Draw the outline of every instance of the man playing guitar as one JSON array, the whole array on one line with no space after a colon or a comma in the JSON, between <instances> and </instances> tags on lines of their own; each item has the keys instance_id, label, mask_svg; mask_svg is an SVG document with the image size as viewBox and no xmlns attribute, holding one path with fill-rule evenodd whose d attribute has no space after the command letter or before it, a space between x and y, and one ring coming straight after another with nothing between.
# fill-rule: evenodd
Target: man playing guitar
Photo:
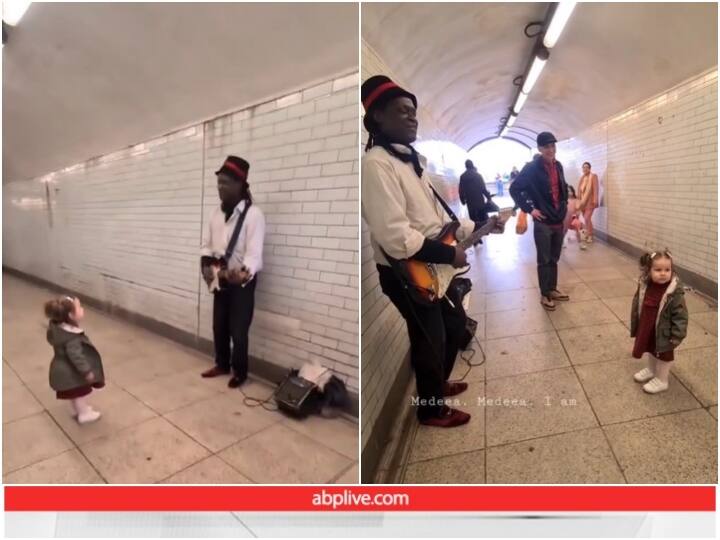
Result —
<instances>
[{"instance_id":1,"label":"man playing guitar","mask_svg":"<svg viewBox=\"0 0 720 540\"><path fill-rule=\"evenodd\" d=\"M385 76L373 76L362 84L361 95L365 113L363 122L370 136L362 165L361 199L363 216L369 228L381 287L406 321L411 346L410 355L416 379L418 398L417 416L421 424L440 427L453 427L467 423L471 415L445 405L444 399L467 390L467 383L448 381L465 331L466 316L455 289L451 286L436 302L418 302L408 291L408 283L403 280L392 261L414 260L461 268L467 266L466 254L463 247L450 245L435 238L452 218L448 214L424 171L424 159L409 145L416 140L418 124L416 116L417 99L414 95L398 86ZM471 220L459 220L456 232L459 240L470 237L477 225Z\"/></svg>"},{"instance_id":2,"label":"man playing guitar","mask_svg":"<svg viewBox=\"0 0 720 540\"><path fill-rule=\"evenodd\" d=\"M244 159L229 155L220 169L216 171L218 192L221 204L211 214L203 240L201 252L201 268L203 277L213 295L213 332L215 351L215 366L202 373L202 377L213 377L234 372L227 386L235 389L246 380L248 372L248 344L249 328L253 318L255 289L258 281L258 273L262 268L262 256L265 226L264 216L261 210L253 204L247 180L249 165Z\"/></svg>"}]
</instances>

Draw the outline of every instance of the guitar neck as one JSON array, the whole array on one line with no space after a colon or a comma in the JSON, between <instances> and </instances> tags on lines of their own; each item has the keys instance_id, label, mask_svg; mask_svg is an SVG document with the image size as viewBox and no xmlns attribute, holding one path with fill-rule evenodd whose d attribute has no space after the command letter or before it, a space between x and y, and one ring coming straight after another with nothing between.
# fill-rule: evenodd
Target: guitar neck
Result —
<instances>
[{"instance_id":1,"label":"guitar neck","mask_svg":"<svg viewBox=\"0 0 720 540\"><path fill-rule=\"evenodd\" d=\"M479 240L484 236L489 234L493 230L495 229L498 219L496 216L492 216L485 225L484 225L479 229L473 232L469 237L462 241L457 244L461 249L465 250L471 247Z\"/></svg>"}]
</instances>

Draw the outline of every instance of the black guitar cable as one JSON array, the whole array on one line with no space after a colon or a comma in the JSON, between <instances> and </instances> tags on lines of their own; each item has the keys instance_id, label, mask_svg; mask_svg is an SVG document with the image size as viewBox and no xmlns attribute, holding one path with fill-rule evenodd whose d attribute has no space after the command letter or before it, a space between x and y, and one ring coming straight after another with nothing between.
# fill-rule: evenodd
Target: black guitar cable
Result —
<instances>
[{"instance_id":1,"label":"black guitar cable","mask_svg":"<svg viewBox=\"0 0 720 540\"><path fill-rule=\"evenodd\" d=\"M474 333L472 339L476 342L482 356L482 360L476 363L471 363L477 351L473 348L466 349L463 351L468 353L466 357L461 351L459 354L461 360L467 364L468 368L465 374L458 380L463 381L469 374L472 368L481 366L485 363L487 358L483 349L480 341Z\"/></svg>"},{"instance_id":2,"label":"black guitar cable","mask_svg":"<svg viewBox=\"0 0 720 540\"><path fill-rule=\"evenodd\" d=\"M271 412L275 412L279 410L277 405L273 406L268 406L274 396L274 391L267 397L263 399L251 396L248 396L240 387L240 390L243 396L243 404L250 408L262 407L264 409Z\"/></svg>"}]
</instances>

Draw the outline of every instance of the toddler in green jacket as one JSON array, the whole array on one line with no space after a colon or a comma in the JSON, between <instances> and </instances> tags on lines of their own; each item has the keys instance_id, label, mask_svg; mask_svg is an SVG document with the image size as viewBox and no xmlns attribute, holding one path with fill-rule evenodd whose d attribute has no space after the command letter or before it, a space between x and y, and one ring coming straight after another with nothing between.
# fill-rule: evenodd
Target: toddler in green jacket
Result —
<instances>
[{"instance_id":1,"label":"toddler in green jacket","mask_svg":"<svg viewBox=\"0 0 720 540\"><path fill-rule=\"evenodd\" d=\"M93 389L104 387L104 373L101 356L79 325L84 316L84 310L79 299L66 296L46 302L44 309L49 321L47 340L54 349L54 354L49 371L49 382L58 399L69 400L78 423L83 424L97 421L102 414L87 403L87 397Z\"/></svg>"},{"instance_id":2,"label":"toddler in green jacket","mask_svg":"<svg viewBox=\"0 0 720 540\"><path fill-rule=\"evenodd\" d=\"M640 259L641 275L632 305L631 318L631 337L636 338L632 354L634 358L642 358L643 354L648 354L648 366L635 374L633 379L637 382L644 383L643 390L651 395L668 390L670 366L674 358L674 351L686 336L689 316L684 297L683 286L673 268L672 256L668 250L645 253Z\"/></svg>"}]
</instances>

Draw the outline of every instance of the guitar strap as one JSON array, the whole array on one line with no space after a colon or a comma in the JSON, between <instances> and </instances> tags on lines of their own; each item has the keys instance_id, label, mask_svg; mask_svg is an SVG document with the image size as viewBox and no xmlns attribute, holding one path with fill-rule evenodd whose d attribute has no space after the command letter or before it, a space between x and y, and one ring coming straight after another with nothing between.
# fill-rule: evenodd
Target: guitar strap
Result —
<instances>
[{"instance_id":1,"label":"guitar strap","mask_svg":"<svg viewBox=\"0 0 720 540\"><path fill-rule=\"evenodd\" d=\"M428 181L428 184L433 193L435 197L440 203L451 219L453 221L459 222L459 220L456 215L452 210L445 200L440 196L434 187L431 182Z\"/></svg>"},{"instance_id":2,"label":"guitar strap","mask_svg":"<svg viewBox=\"0 0 720 540\"><path fill-rule=\"evenodd\" d=\"M225 263L229 263L230 257L231 257L237 243L238 238L246 216L251 204L250 200L246 200L245 208L244 209L239 216L227 246L224 257Z\"/></svg>"}]
</instances>

